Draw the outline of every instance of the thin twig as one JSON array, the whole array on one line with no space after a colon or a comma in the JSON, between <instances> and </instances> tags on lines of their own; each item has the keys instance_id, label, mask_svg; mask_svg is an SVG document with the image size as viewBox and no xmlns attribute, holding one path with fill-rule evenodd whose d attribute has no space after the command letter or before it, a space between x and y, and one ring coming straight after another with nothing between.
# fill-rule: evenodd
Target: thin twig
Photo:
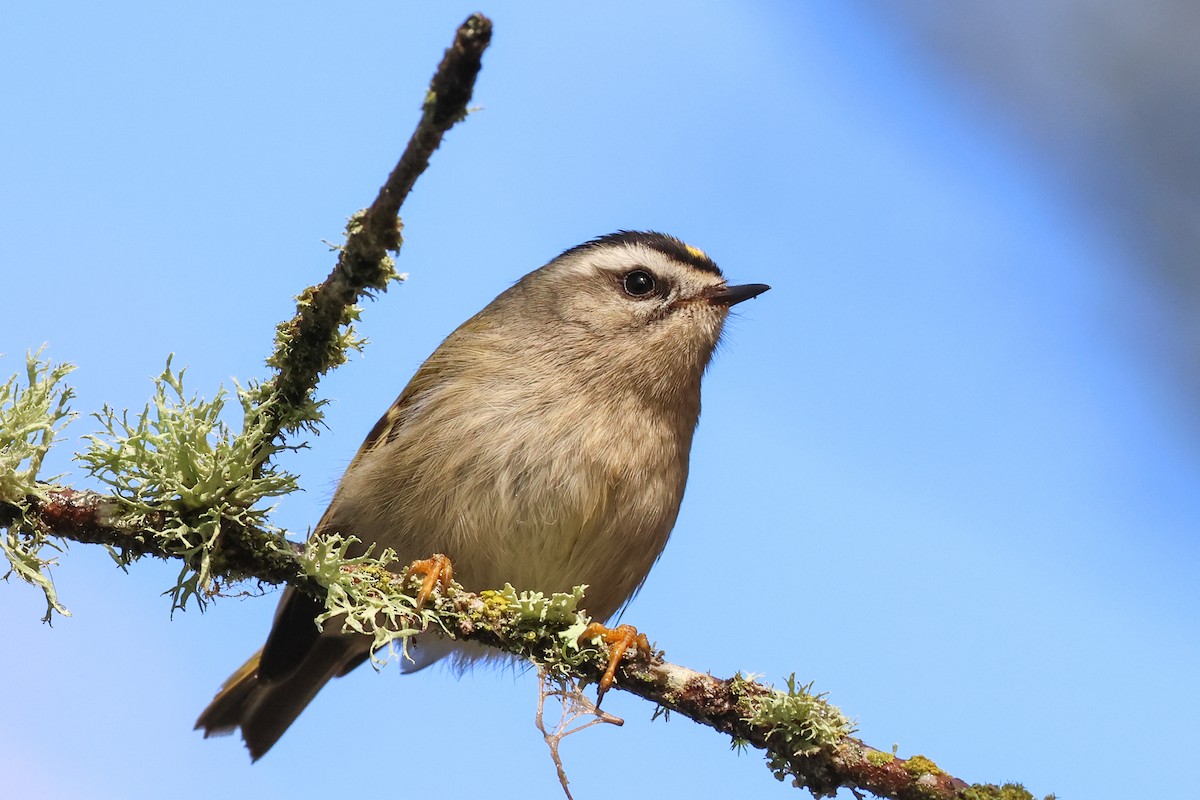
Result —
<instances>
[{"instance_id":1,"label":"thin twig","mask_svg":"<svg viewBox=\"0 0 1200 800\"><path fill-rule=\"evenodd\" d=\"M539 665L539 691L535 723L548 746L562 787L568 800L573 800L559 750L562 741L567 737L598 724L624 725L623 720L600 709L587 698L578 683L561 679L552 679L544 668ZM553 733L547 731L544 722L544 705L547 697L558 697L561 703L559 718ZM593 717L589 721L572 728L567 727L582 716ZM557 684L557 688L549 689L551 683Z\"/></svg>"},{"instance_id":2,"label":"thin twig","mask_svg":"<svg viewBox=\"0 0 1200 800\"><path fill-rule=\"evenodd\" d=\"M263 448L266 455L272 443L287 427L286 412L307 405L321 375L344 360L344 348L337 344L337 333L350 319L348 311L360 298L385 289L395 274L388 252L397 252L401 244L401 224L397 213L419 176L423 173L446 132L466 115L483 54L491 40L492 24L488 18L475 13L462 24L431 81L420 120L401 157L370 207L351 220L345 245L340 250L337 265L320 286L311 287L300 295L295 318L281 327L277 348L268 362L278 370L272 386L279 400L264 411L267 427Z\"/></svg>"},{"instance_id":3,"label":"thin twig","mask_svg":"<svg viewBox=\"0 0 1200 800\"><path fill-rule=\"evenodd\" d=\"M438 148L445 133L466 115L483 53L491 42L492 22L481 14L475 14L468 18L457 31L454 43L446 52L431 82L423 108L423 115L402 156L367 213L363 223L365 241L388 250L397 250L400 244L399 228L394 224L398 211L418 177L427 168L433 152Z\"/></svg>"},{"instance_id":4,"label":"thin twig","mask_svg":"<svg viewBox=\"0 0 1200 800\"><path fill-rule=\"evenodd\" d=\"M156 532L166 525L167 513L143 515L134 525L123 514L125 505L118 500L92 491L49 487L40 495L26 498L25 516L49 535L79 543L104 545L134 557L148 556L164 559L185 558L179 553L169 548ZM214 573L232 582L249 579L272 585L293 585L305 593L321 598L325 598L325 588L305 574L294 555L295 546L276 533L226 520L224 524L230 528L218 551L219 567ZM7 509L0 505L0 525L7 524L17 514L5 515Z\"/></svg>"}]
</instances>

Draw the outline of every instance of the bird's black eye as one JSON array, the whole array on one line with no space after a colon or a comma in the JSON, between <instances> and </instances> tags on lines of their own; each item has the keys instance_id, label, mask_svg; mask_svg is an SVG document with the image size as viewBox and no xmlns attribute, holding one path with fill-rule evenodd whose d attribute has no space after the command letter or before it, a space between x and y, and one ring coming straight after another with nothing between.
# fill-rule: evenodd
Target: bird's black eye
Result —
<instances>
[{"instance_id":1,"label":"bird's black eye","mask_svg":"<svg viewBox=\"0 0 1200 800\"><path fill-rule=\"evenodd\" d=\"M634 297L642 297L647 295L654 291L656 287L656 283L653 275L646 270L638 269L626 274L623 279L623 287L627 294Z\"/></svg>"}]
</instances>

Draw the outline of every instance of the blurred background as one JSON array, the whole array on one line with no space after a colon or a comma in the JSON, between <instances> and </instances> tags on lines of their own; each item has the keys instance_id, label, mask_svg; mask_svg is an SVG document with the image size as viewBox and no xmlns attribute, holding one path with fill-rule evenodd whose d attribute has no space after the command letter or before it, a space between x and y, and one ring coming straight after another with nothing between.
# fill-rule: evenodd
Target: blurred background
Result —
<instances>
[{"instance_id":1,"label":"blurred background","mask_svg":"<svg viewBox=\"0 0 1200 800\"><path fill-rule=\"evenodd\" d=\"M281 502L276 522L300 533L313 524L366 432L441 338L519 276L580 241L620 228L662 229L709 251L733 281L770 283L774 291L742 306L709 373L687 497L671 544L623 619L644 629L672 660L724 677L740 670L816 682L876 747L926 755L968 781L1022 781L1039 797L1126 797L1125 783L1157 795L1190 779L1198 711L1200 518L1200 170L1198 7L1178 0L927 3L606 4L596 8L496 1L490 5L361 3L340 11L315 5L26 4L9 9L0 61L0 239L4 240L0 373L18 372L29 347L76 364L77 411L143 406L169 352L200 394L264 375L274 325L292 313L291 295L326 276L346 217L372 199L414 127L427 82L459 22L480 9L496 24L470 118L451 133L403 211L407 241L398 264L412 278L364 308L368 351L322 381L330 429L284 463L301 474L307 492ZM310 797L398 782L416 794L535 798L562 796L545 746L533 726L535 677L526 670L360 672L330 685L266 759L252 767L236 738L205 741L190 726L226 676L263 641L277 592L168 616L173 565L143 562L123 575L99 547L71 546L54 576L72 617L42 626L40 594L16 582L0 586L0 634L9 684L0 725L0 765L12 798ZM757 753L733 754L725 738L682 719L651 722L649 705L614 692L605 705L628 722L567 739L562 752L577 800L600 797L616 782L650 796L783 798L796 791L773 780ZM80 477L68 454L96 424L84 414L49 467Z\"/></svg>"}]
</instances>

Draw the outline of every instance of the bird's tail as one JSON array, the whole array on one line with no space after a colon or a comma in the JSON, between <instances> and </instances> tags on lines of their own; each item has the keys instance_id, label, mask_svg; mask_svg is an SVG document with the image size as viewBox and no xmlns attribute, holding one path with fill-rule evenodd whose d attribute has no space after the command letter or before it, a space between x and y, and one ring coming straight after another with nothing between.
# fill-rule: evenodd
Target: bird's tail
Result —
<instances>
[{"instance_id":1,"label":"bird's tail","mask_svg":"<svg viewBox=\"0 0 1200 800\"><path fill-rule=\"evenodd\" d=\"M257 760L273 746L324 685L332 678L343 673L349 662L356 660L357 650L346 641L346 637L321 637L295 669L279 679L270 680L260 677L259 669L262 650L256 653L226 680L221 689L196 722L195 729L204 729L205 737L230 733L239 728L253 760Z\"/></svg>"}]
</instances>

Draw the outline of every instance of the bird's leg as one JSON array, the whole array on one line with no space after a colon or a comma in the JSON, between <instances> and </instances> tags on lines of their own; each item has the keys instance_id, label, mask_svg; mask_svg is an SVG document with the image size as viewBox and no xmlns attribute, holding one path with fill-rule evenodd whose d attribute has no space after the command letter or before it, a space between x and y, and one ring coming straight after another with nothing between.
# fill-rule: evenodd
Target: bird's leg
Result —
<instances>
[{"instance_id":1,"label":"bird's leg","mask_svg":"<svg viewBox=\"0 0 1200 800\"><path fill-rule=\"evenodd\" d=\"M413 561L406 570L405 575L409 576L419 574L425 576L416 597L416 609L421 609L432 593L435 585L444 591L450 585L453 575L452 563L448 557L442 554L434 554L430 558Z\"/></svg>"},{"instance_id":2,"label":"bird's leg","mask_svg":"<svg viewBox=\"0 0 1200 800\"><path fill-rule=\"evenodd\" d=\"M601 624L592 622L579 637L580 641L598 638L610 647L608 666L598 685L597 696L597 707L612 684L617 666L631 646L641 655L650 656L652 651L646 635L638 632L634 626L622 624L614 628L608 628Z\"/></svg>"}]
</instances>

